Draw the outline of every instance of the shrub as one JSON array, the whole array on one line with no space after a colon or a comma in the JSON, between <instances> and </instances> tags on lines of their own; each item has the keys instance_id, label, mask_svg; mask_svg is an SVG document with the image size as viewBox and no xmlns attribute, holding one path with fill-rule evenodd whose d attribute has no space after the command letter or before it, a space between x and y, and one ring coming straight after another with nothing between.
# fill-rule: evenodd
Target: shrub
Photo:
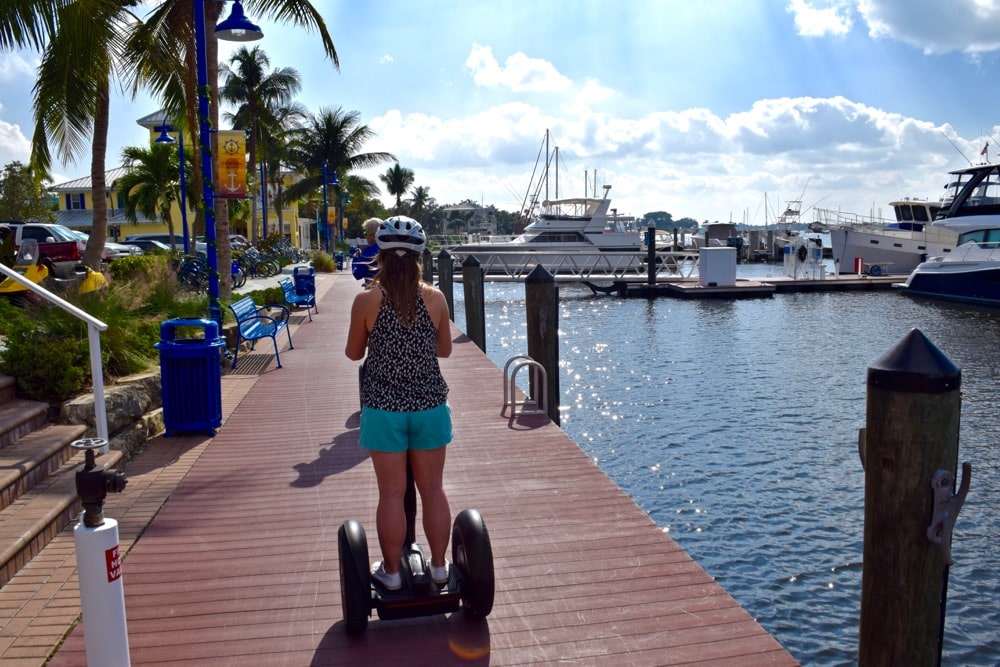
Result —
<instances>
[{"instance_id":1,"label":"shrub","mask_svg":"<svg viewBox=\"0 0 1000 667\"><path fill-rule=\"evenodd\" d=\"M335 271L336 265L334 258L323 250L314 252L312 259L312 263L316 272L327 273L331 273Z\"/></svg>"},{"instance_id":2,"label":"shrub","mask_svg":"<svg viewBox=\"0 0 1000 667\"><path fill-rule=\"evenodd\" d=\"M89 353L87 340L52 337L41 326L30 324L16 327L6 340L6 349L0 363L1 371L16 378L19 395L29 399L60 402L80 392L85 385L89 367L88 357Z\"/></svg>"},{"instance_id":3,"label":"shrub","mask_svg":"<svg viewBox=\"0 0 1000 667\"><path fill-rule=\"evenodd\" d=\"M160 326L166 319L204 317L207 310L207 296L193 296L179 290L178 282L167 257L148 256L132 258L141 261L124 263L108 289L82 294L70 294L63 297L82 310L107 324L109 328L101 333L101 352L106 382L154 367L159 357L154 345L159 339ZM89 347L87 325L58 307L42 302L28 302L24 309L0 301L0 334L6 335L6 351L0 354L0 371L17 378L19 393L25 397L54 402L61 402L87 389L90 378Z\"/></svg>"}]
</instances>

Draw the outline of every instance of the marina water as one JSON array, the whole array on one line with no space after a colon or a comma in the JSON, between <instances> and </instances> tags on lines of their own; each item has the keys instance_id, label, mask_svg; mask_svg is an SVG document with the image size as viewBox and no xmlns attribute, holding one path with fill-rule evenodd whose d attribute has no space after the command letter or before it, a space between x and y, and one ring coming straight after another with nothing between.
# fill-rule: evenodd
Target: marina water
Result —
<instances>
[{"instance_id":1,"label":"marina water","mask_svg":"<svg viewBox=\"0 0 1000 667\"><path fill-rule=\"evenodd\" d=\"M628 299L593 294L585 287L560 285L559 338L561 426L586 454L799 661L806 665L847 665L856 663L862 575L864 476L858 453L858 431L865 423L867 368L914 328L920 329L962 372L962 405L959 460L973 463L971 488L954 529L942 665L1000 665L1000 426L1000 313L910 298L895 291L777 294L773 299L726 300ZM527 351L523 283L486 283L487 354L501 368L510 357ZM780 266L740 265L739 277L780 275ZM455 322L466 328L461 284L455 286Z\"/></svg>"}]
</instances>

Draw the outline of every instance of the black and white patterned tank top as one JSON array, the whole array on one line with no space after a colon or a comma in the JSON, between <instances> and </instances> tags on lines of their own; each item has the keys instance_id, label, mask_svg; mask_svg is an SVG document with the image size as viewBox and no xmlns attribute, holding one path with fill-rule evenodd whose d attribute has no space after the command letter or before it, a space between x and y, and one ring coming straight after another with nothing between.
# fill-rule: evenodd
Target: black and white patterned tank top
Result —
<instances>
[{"instance_id":1,"label":"black and white patterned tank top","mask_svg":"<svg viewBox=\"0 0 1000 667\"><path fill-rule=\"evenodd\" d=\"M361 402L363 406L394 412L414 412L438 407L447 401L448 388L441 372L436 353L436 330L421 296L418 292L416 314L411 327L404 326L398 319L388 300L383 295L378 314L369 335L364 377L361 386Z\"/></svg>"}]
</instances>

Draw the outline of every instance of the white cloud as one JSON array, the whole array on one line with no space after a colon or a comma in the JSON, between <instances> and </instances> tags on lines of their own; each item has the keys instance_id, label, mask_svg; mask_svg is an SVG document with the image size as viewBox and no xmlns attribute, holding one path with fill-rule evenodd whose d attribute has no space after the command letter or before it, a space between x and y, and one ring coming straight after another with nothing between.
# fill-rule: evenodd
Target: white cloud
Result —
<instances>
[{"instance_id":1,"label":"white cloud","mask_svg":"<svg viewBox=\"0 0 1000 667\"><path fill-rule=\"evenodd\" d=\"M0 82L14 81L23 80L26 76L32 80L36 78L37 61L32 62L24 58L24 53L12 52L8 52L4 53L0 52Z\"/></svg>"},{"instance_id":2,"label":"white cloud","mask_svg":"<svg viewBox=\"0 0 1000 667\"><path fill-rule=\"evenodd\" d=\"M30 141L23 133L20 126L0 120L0 167L16 160L26 165L30 152Z\"/></svg>"},{"instance_id":3,"label":"white cloud","mask_svg":"<svg viewBox=\"0 0 1000 667\"><path fill-rule=\"evenodd\" d=\"M514 92L559 93L572 89L572 82L564 76L549 62L541 59L531 58L520 51L508 57L502 67L496 59L491 47L474 43L465 64L466 69L470 70L476 86L506 88Z\"/></svg>"},{"instance_id":4,"label":"white cloud","mask_svg":"<svg viewBox=\"0 0 1000 667\"><path fill-rule=\"evenodd\" d=\"M798 34L811 37L820 37L829 34L840 36L846 35L850 30L852 23L849 13L850 3L843 0L836 0L824 3L806 0L791 0L785 9L794 15L794 21ZM821 4L826 6L816 6Z\"/></svg>"},{"instance_id":5,"label":"white cloud","mask_svg":"<svg viewBox=\"0 0 1000 667\"><path fill-rule=\"evenodd\" d=\"M979 139L964 140L951 129L839 97L764 98L745 110L722 117L705 108L653 112L633 118L586 110L571 114L525 103L500 104L466 117L450 118L393 111L370 121L378 136L376 150L392 150L402 163L416 170L418 184L428 186L439 203L453 203L472 197L515 211L519 204L516 194L526 189L545 130L551 129L551 147L560 147L560 191L565 196L582 194L585 174L591 189L596 169L599 184L613 183L612 197L620 211L638 215L655 210L668 210L676 216L718 220L757 215L752 224L763 224L762 200L767 192L771 208L800 195L806 205L863 213L888 212L888 201L901 196L938 196L949 169L963 165L949 139L971 157L982 147ZM745 212L755 206L756 214Z\"/></svg>"},{"instance_id":6,"label":"white cloud","mask_svg":"<svg viewBox=\"0 0 1000 667\"><path fill-rule=\"evenodd\" d=\"M926 0L914 0L907 4L895 3L884 0L860 0L859 9L869 26L872 37L889 37L922 48L925 53L945 53L955 51L975 54L1000 50L1000 4L993 0L953 0L947 3L939 3Z\"/></svg>"}]
</instances>

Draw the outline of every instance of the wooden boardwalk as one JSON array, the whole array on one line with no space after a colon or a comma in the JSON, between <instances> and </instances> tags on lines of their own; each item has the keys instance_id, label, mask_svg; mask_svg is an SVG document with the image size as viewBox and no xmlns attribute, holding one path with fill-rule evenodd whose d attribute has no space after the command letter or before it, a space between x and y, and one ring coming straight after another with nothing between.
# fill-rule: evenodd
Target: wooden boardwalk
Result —
<instances>
[{"instance_id":1,"label":"wooden boardwalk","mask_svg":"<svg viewBox=\"0 0 1000 667\"><path fill-rule=\"evenodd\" d=\"M156 484L168 486L169 497L143 531L123 518L124 584L132 665L288 666L392 663L412 665L472 664L715 665L793 665L798 663L660 529L557 427L539 415L512 420L502 414L502 372L456 327L454 354L442 364L450 389L456 440L449 446L445 477L453 515L468 506L480 509L487 524L495 556L496 598L492 615L475 623L458 614L394 621L373 619L360 639L345 635L340 606L337 529L346 518L358 518L367 529L372 559L377 558L374 512L377 487L366 452L358 446L357 364L343 355L350 301L359 288L349 274L317 275L320 312L293 332L295 349L282 354L282 370L269 363L259 375L223 377L226 422L215 437L158 438L140 460L174 448L161 465L173 475ZM107 516L129 516L142 501L128 495L151 491L141 475L158 473L137 463L138 475L122 496L108 500ZM48 664L54 667L85 665L84 628L78 624ZM71 584L54 604L72 607Z\"/></svg>"}]
</instances>

